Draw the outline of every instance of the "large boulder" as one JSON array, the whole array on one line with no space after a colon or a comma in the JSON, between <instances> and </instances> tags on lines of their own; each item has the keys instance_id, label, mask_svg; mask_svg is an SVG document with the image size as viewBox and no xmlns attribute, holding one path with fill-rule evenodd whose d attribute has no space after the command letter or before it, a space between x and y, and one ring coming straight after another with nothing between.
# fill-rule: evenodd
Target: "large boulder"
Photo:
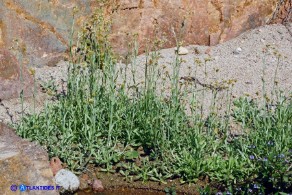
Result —
<instances>
[{"instance_id":1,"label":"large boulder","mask_svg":"<svg viewBox=\"0 0 292 195\"><path fill-rule=\"evenodd\" d=\"M23 184L27 186L54 186L55 189L56 186L53 175L49 165L48 156L45 150L35 143L30 142L21 138L15 134L14 130L10 128L2 123L0 123L0 186L0 190L1 194L15 194L14 190L20 192L20 185ZM35 190L31 191L26 191L20 194L41 194L56 195L60 193L55 190Z\"/></svg>"}]
</instances>

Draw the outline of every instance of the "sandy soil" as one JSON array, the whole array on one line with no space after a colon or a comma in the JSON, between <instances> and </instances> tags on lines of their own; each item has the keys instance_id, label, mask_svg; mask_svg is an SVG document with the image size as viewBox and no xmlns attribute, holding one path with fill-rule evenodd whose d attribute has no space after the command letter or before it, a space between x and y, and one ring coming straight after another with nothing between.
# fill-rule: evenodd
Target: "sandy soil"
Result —
<instances>
[{"instance_id":1,"label":"sandy soil","mask_svg":"<svg viewBox=\"0 0 292 195\"><path fill-rule=\"evenodd\" d=\"M278 24L274 25L265 26L246 32L234 39L216 46L200 46L196 45L186 46L189 51L188 55L181 55L182 63L180 67L180 77L196 77L197 93L205 106L205 111L207 111L212 99L211 87L219 83L236 81L232 89L219 91L217 95L217 105L223 108L227 106L225 100L228 90L234 98L244 95L248 95L252 97L262 97L263 77L265 81L265 88L270 96L271 89L274 87L274 79L278 84L278 88L288 95L292 90L292 24L286 26ZM36 78L38 83L54 80L58 86L58 90L61 91L62 80L66 80L67 62L61 61L54 67L48 67L36 68ZM18 120L21 115L21 106L19 98L2 101L0 108L0 122L10 123ZM159 68L162 75L166 76L167 72L172 73L172 63L175 61L174 48L159 50L161 56L158 60ZM46 101L53 102L52 98L53 97L38 91L36 99L30 98L25 99L24 104L25 113L30 113L34 111L33 106L35 102L36 113L40 111ZM136 66L138 82L143 82L144 78L145 64L146 55L142 55L137 58ZM196 65L195 61L199 62L198 59L204 63L200 66ZM201 91L204 87L206 90L203 97ZM277 54L281 54L281 58L278 62ZM119 64L120 68L127 67L123 64ZM206 65L206 75L204 61L207 60ZM190 87L183 90L189 91ZM166 88L170 85L168 81ZM277 75L274 74L277 69ZM185 81L181 80L182 84ZM290 34L288 30L290 27Z\"/></svg>"}]
</instances>

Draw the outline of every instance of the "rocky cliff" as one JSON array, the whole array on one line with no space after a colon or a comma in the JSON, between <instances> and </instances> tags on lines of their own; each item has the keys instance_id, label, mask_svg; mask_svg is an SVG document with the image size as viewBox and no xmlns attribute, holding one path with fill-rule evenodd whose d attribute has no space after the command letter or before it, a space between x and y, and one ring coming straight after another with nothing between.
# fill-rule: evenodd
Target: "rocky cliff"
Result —
<instances>
[{"instance_id":1,"label":"rocky cliff","mask_svg":"<svg viewBox=\"0 0 292 195\"><path fill-rule=\"evenodd\" d=\"M138 33L138 39L140 43L140 51L143 52L145 45L145 38L153 38L154 34L165 41L165 47L170 47L175 45L174 30L177 37L181 37L185 44L196 44L213 45L230 39L245 31L266 23L272 16L280 1L276 0L259 0L255 1L251 0L236 1L224 0L117 0L110 0L106 9L107 13L111 18L113 22L111 38L114 49L120 54L125 54L127 46L127 41L132 34ZM79 8L76 19L76 30L81 26L86 16L90 15L99 5L96 0L84 1L86 0L51 0L47 1L35 0L2 0L0 3L0 47L10 48L16 43L12 41L17 38L23 48L24 56L24 62L33 66L53 65L62 57L62 53L68 49L72 24L72 10L75 6Z\"/></svg>"},{"instance_id":2,"label":"rocky cliff","mask_svg":"<svg viewBox=\"0 0 292 195\"><path fill-rule=\"evenodd\" d=\"M183 40L185 44L214 45L225 41L235 37L245 31L264 24L268 21L277 6L277 0L260 0L256 1L248 0L241 1L219 0L155 0L151 1L147 0L142 1L134 0L130 1L120 0L116 0L117 7L113 15L113 36L114 43L120 43L114 46L116 51L125 52L125 38L128 33L139 33L138 39L141 47L140 52L145 48L145 38L153 37L155 33L166 42L164 47L170 47L175 45L175 40L174 33Z\"/></svg>"},{"instance_id":3,"label":"rocky cliff","mask_svg":"<svg viewBox=\"0 0 292 195\"><path fill-rule=\"evenodd\" d=\"M273 22L282 22L291 16L291 0L243 0L239 1L223 0L110 0L104 5L106 14L112 21L111 40L114 51L121 55L126 55L128 43L131 39L133 34L138 34L137 38L139 42L139 52L143 54L148 39L160 38L164 43L164 48L175 46L176 42L176 38L184 42L185 45L195 44L208 45L214 45L233 38L245 31L267 23L273 18ZM34 66L55 65L64 55L68 49L71 33L73 18L72 14L74 7L78 7L79 11L75 16L75 23L74 28L78 31L87 17L97 8L101 7L100 0L50 0L46 1L40 0L0 0L0 48L4 48L7 50L13 48L11 52L25 66ZM4 82L5 78L3 71L4 65L0 63L0 86Z\"/></svg>"}]
</instances>

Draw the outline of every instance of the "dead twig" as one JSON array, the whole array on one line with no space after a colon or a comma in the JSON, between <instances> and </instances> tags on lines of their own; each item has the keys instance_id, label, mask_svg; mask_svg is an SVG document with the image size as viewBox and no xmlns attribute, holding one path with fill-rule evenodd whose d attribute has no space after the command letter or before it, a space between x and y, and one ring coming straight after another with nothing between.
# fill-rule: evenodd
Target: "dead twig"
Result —
<instances>
[{"instance_id":1,"label":"dead twig","mask_svg":"<svg viewBox=\"0 0 292 195\"><path fill-rule=\"evenodd\" d=\"M215 86L213 85L200 82L197 78L193 77L182 77L179 79L183 80L195 82L197 84L201 85L203 87L211 89L213 91L221 91L225 89L227 89L227 87L223 86Z\"/></svg>"}]
</instances>

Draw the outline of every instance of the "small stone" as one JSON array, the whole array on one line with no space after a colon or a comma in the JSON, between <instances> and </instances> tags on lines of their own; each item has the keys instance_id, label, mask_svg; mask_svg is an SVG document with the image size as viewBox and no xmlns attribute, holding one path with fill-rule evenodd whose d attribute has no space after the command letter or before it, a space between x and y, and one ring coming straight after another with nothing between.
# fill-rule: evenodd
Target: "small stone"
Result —
<instances>
[{"instance_id":1,"label":"small stone","mask_svg":"<svg viewBox=\"0 0 292 195\"><path fill-rule=\"evenodd\" d=\"M86 181L90 180L89 176L86 174L82 174L80 178L86 180Z\"/></svg>"},{"instance_id":2,"label":"small stone","mask_svg":"<svg viewBox=\"0 0 292 195\"><path fill-rule=\"evenodd\" d=\"M178 54L179 55L185 55L189 53L188 49L183 47L179 47ZM177 53L177 48L175 50Z\"/></svg>"},{"instance_id":3,"label":"small stone","mask_svg":"<svg viewBox=\"0 0 292 195\"><path fill-rule=\"evenodd\" d=\"M55 176L56 184L60 186L61 186L61 193L68 192L73 192L77 190L78 190L79 186L80 186L80 182L78 178L75 174L68 170L62 169L60 170L59 170Z\"/></svg>"},{"instance_id":4,"label":"small stone","mask_svg":"<svg viewBox=\"0 0 292 195\"><path fill-rule=\"evenodd\" d=\"M210 46L207 50L206 48L205 54L208 54L209 55L211 51L211 50Z\"/></svg>"},{"instance_id":5,"label":"small stone","mask_svg":"<svg viewBox=\"0 0 292 195\"><path fill-rule=\"evenodd\" d=\"M50 162L50 166L52 170L54 176L56 175L59 170L63 169L61 160L57 157L53 157Z\"/></svg>"},{"instance_id":6,"label":"small stone","mask_svg":"<svg viewBox=\"0 0 292 195\"><path fill-rule=\"evenodd\" d=\"M83 174L83 175L79 177L80 183L79 189L81 190L85 190L89 188L89 184L91 184L91 182L88 175L87 174Z\"/></svg>"},{"instance_id":7,"label":"small stone","mask_svg":"<svg viewBox=\"0 0 292 195\"><path fill-rule=\"evenodd\" d=\"M95 179L92 185L93 191L98 192L100 192L104 191L104 188L101 181L96 179Z\"/></svg>"},{"instance_id":8,"label":"small stone","mask_svg":"<svg viewBox=\"0 0 292 195\"><path fill-rule=\"evenodd\" d=\"M239 46L233 53L238 55L239 54L243 51L242 50Z\"/></svg>"}]
</instances>

